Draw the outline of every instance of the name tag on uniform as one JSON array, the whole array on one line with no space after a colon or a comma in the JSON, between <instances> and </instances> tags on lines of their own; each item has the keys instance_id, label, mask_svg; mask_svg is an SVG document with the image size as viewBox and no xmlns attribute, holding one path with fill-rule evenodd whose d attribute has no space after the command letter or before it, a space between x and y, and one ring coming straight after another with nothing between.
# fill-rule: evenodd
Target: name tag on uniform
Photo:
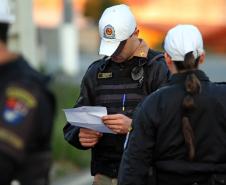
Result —
<instances>
[{"instance_id":1,"label":"name tag on uniform","mask_svg":"<svg viewBox=\"0 0 226 185\"><path fill-rule=\"evenodd\" d=\"M98 79L102 79L111 78L112 76L112 72L108 72L110 73L98 73Z\"/></svg>"}]
</instances>

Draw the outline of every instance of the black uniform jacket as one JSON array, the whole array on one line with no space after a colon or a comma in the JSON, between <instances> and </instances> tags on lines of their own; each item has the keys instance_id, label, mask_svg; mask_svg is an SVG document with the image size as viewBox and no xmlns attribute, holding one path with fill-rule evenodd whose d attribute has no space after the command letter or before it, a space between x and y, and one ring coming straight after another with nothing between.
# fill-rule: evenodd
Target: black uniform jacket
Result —
<instances>
[{"instance_id":1,"label":"black uniform jacket","mask_svg":"<svg viewBox=\"0 0 226 185\"><path fill-rule=\"evenodd\" d=\"M81 87L81 94L76 103L75 107L88 105L91 106L106 106L107 108L108 114L113 114L120 113L131 117L138 103L150 93L156 90L159 86L167 81L169 73L164 60L163 59L163 55L149 49L148 58L134 57L128 61L119 64L114 62L109 59L96 61L90 66L83 79ZM94 175L98 173L106 175L110 177L117 177L120 162L123 150L123 146L126 135L124 134L104 134L97 144L92 149L91 174ZM81 146L78 138L79 128L73 126L68 123L64 128L64 135L66 140L75 147L81 149L88 149ZM124 93L126 96L125 111L122 110L122 99ZM132 70L134 70L134 73L132 77ZM159 55L159 57L155 58L154 57Z\"/></svg>"},{"instance_id":2,"label":"black uniform jacket","mask_svg":"<svg viewBox=\"0 0 226 185\"><path fill-rule=\"evenodd\" d=\"M211 83L203 71L197 70L194 72L201 82L201 94L195 96L194 99L196 108L190 116L191 124L194 131L195 139L195 160L191 162L187 160L187 152L181 126L182 101L185 95L184 82L186 77L186 73L174 74L166 86L161 88L153 93L145 99L137 112L132 124L133 128L130 134L129 141L123 156L119 174L119 185L141 185L146 184L150 166L154 166L156 170L157 184L162 185L166 185L171 184L175 185L192 184L199 184L200 174L205 174L222 173L226 173L226 84Z\"/></svg>"},{"instance_id":3,"label":"black uniform jacket","mask_svg":"<svg viewBox=\"0 0 226 185\"><path fill-rule=\"evenodd\" d=\"M50 144L51 132L53 124L53 120L55 105L53 94L47 89L47 85L48 79L30 67L23 57L20 56L14 60L0 66L0 154L8 157L12 161L21 162L25 159L28 160L28 157L36 154L41 156L41 152L50 152Z\"/></svg>"}]
</instances>

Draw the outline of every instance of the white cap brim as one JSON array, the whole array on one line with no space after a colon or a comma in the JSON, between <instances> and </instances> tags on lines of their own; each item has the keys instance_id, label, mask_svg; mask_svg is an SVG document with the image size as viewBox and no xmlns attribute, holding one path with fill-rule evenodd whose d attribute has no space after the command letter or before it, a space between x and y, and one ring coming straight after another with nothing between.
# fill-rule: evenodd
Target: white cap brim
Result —
<instances>
[{"instance_id":1,"label":"white cap brim","mask_svg":"<svg viewBox=\"0 0 226 185\"><path fill-rule=\"evenodd\" d=\"M15 22L15 16L10 16L6 17L4 16L0 16L0 22L3 23L9 23L10 24Z\"/></svg>"},{"instance_id":2,"label":"white cap brim","mask_svg":"<svg viewBox=\"0 0 226 185\"><path fill-rule=\"evenodd\" d=\"M116 50L118 47L120 43L120 41L114 41L114 42L103 39L101 39L100 47L99 51L99 55L111 56Z\"/></svg>"}]
</instances>

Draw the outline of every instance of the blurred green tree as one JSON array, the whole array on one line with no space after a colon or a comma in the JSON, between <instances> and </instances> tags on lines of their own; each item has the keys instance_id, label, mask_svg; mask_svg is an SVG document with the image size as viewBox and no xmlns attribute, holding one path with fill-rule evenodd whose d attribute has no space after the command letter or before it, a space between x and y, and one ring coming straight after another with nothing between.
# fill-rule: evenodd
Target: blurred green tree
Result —
<instances>
[{"instance_id":1,"label":"blurred green tree","mask_svg":"<svg viewBox=\"0 0 226 185\"><path fill-rule=\"evenodd\" d=\"M95 21L95 23L98 23L99 19L101 16L104 10L108 7L118 4L122 3L122 0L87 0L85 6L85 10L84 15L88 17L89 17Z\"/></svg>"}]
</instances>

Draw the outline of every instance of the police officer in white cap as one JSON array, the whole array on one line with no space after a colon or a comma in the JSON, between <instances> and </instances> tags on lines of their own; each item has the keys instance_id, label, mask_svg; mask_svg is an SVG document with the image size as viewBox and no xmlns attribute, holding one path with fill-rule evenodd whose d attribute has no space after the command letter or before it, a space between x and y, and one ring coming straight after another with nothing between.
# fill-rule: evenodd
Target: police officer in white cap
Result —
<instances>
[{"instance_id":1,"label":"police officer in white cap","mask_svg":"<svg viewBox=\"0 0 226 185\"><path fill-rule=\"evenodd\" d=\"M10 185L13 179L17 179L21 185L48 185L48 176L51 163L50 142L54 111L54 97L47 87L48 78L47 78L31 68L24 58L19 54L11 52L7 47L8 31L10 24L14 22L14 17L9 10L8 0L1 0L0 5L0 185Z\"/></svg>"},{"instance_id":2,"label":"police officer in white cap","mask_svg":"<svg viewBox=\"0 0 226 185\"><path fill-rule=\"evenodd\" d=\"M92 106L103 106L107 107L108 115L102 118L107 127L115 134L104 134L92 130L73 126L68 123L64 129L65 138L69 143L78 148L83 150L92 148L91 174L95 176L93 184L98 185L104 184L108 185L117 183L117 176L123 150L123 146L127 133L131 130L132 115L136 107L146 96L154 91L167 81L169 73L162 53L149 49L143 40L138 38L139 30L138 30L135 18L128 6L122 4L107 8L103 13L99 21L99 32L101 39L99 54L105 56L104 58L95 62L90 66L85 75L82 82L80 96L77 101L75 107L87 105Z\"/></svg>"},{"instance_id":3,"label":"police officer in white cap","mask_svg":"<svg viewBox=\"0 0 226 185\"><path fill-rule=\"evenodd\" d=\"M202 37L197 27L190 25L179 25L169 30L166 36L164 44L166 62L172 74L172 76L166 86L161 88L146 98L134 118L134 127L130 135L126 151L123 156L119 174L119 185L146 185L150 166L155 166L156 180L158 185L203 185L226 184L226 178L226 103L226 83L215 83L211 82L204 72L198 69L199 64L203 62L205 56Z\"/></svg>"}]
</instances>

